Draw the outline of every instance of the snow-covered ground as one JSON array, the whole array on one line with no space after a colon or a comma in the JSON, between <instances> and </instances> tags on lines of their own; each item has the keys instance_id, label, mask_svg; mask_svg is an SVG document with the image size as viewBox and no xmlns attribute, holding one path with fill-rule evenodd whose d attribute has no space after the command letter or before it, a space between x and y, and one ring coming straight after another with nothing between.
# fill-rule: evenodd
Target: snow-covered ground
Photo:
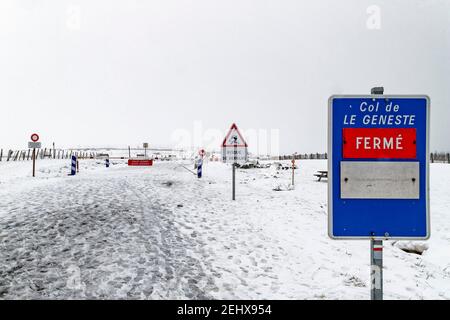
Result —
<instances>
[{"instance_id":1,"label":"snow-covered ground","mask_svg":"<svg viewBox=\"0 0 450 320\"><path fill-rule=\"evenodd\" d=\"M316 182L313 176L316 170L326 169L326 160L311 160L297 161L299 168L296 172L296 189L287 191L291 172L268 169L237 170L237 200L231 202L231 167L221 163L204 163L204 178L198 179L180 164L192 169L193 165L187 162L156 162L152 168L130 168L122 161L114 161L108 170L101 161L82 160L80 172L76 177L68 176L69 160L39 160L36 178L31 178L31 162L1 162L0 168L0 298L55 299L211 299L369 299L369 241L335 241L327 237L327 182ZM431 164L431 211L432 233L430 241L421 242L399 242L385 241L384 262L384 290L386 299L450 299L450 164ZM425 250L422 255L402 251L415 248ZM277 185L284 191L273 191Z\"/></svg>"}]
</instances>

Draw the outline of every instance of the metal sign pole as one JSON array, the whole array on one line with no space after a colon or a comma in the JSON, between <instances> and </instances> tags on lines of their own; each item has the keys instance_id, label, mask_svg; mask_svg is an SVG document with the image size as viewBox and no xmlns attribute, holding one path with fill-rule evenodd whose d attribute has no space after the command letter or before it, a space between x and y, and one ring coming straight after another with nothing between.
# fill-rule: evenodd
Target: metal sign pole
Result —
<instances>
[{"instance_id":1,"label":"metal sign pole","mask_svg":"<svg viewBox=\"0 0 450 320\"><path fill-rule=\"evenodd\" d=\"M296 158L293 158L292 163L292 185L294 188L294 178L295 172L294 174L295 166L295 161L294 159Z\"/></svg>"},{"instance_id":2,"label":"metal sign pole","mask_svg":"<svg viewBox=\"0 0 450 320\"><path fill-rule=\"evenodd\" d=\"M36 160L35 151L37 149L33 148L32 159L33 157L33 177L35 177L35 158Z\"/></svg>"},{"instance_id":3,"label":"metal sign pole","mask_svg":"<svg viewBox=\"0 0 450 320\"><path fill-rule=\"evenodd\" d=\"M384 241L380 240L370 239L371 275L371 300L383 300L383 272L382 268L383 262L382 258L383 258L382 252L383 246L383 242ZM384 87L375 87L371 89L371 94L376 95L384 95Z\"/></svg>"},{"instance_id":4,"label":"metal sign pole","mask_svg":"<svg viewBox=\"0 0 450 320\"><path fill-rule=\"evenodd\" d=\"M235 173L236 167L234 162L232 165L232 200L235 200Z\"/></svg>"},{"instance_id":5,"label":"metal sign pole","mask_svg":"<svg viewBox=\"0 0 450 320\"><path fill-rule=\"evenodd\" d=\"M371 252L370 256L371 270L371 300L383 300L383 269L382 271L383 263L383 240L378 240L370 239L370 248Z\"/></svg>"},{"instance_id":6,"label":"metal sign pole","mask_svg":"<svg viewBox=\"0 0 450 320\"><path fill-rule=\"evenodd\" d=\"M234 161L232 167L232 200L235 200L235 180L236 162L236 158L237 148L236 143L235 141L234 150Z\"/></svg>"}]
</instances>

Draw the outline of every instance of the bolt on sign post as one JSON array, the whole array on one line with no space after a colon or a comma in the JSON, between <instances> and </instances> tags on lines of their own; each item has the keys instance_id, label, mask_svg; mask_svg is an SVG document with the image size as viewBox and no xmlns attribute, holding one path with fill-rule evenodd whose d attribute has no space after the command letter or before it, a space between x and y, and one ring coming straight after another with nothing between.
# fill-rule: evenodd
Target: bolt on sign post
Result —
<instances>
[{"instance_id":1,"label":"bolt on sign post","mask_svg":"<svg viewBox=\"0 0 450 320\"><path fill-rule=\"evenodd\" d=\"M31 142L28 142L28 147L29 149L33 149L32 156L33 163L32 164L32 176L35 177L35 171L36 153L36 149L42 148L41 147L41 142L38 142L39 138L39 135L35 133L31 135Z\"/></svg>"},{"instance_id":2,"label":"bolt on sign post","mask_svg":"<svg viewBox=\"0 0 450 320\"><path fill-rule=\"evenodd\" d=\"M232 200L235 200L235 177L236 165L245 163L248 159L248 152L247 150L248 146L236 125L233 123L226 136L222 144L222 159L224 163L232 163Z\"/></svg>"},{"instance_id":3,"label":"bolt on sign post","mask_svg":"<svg viewBox=\"0 0 450 320\"><path fill-rule=\"evenodd\" d=\"M333 239L371 239L371 299L381 300L383 296L382 259L383 240L398 239L428 239L430 235L429 200L429 135L430 101L427 95L383 95L383 87L373 88L370 95L338 95L330 97L328 109L328 181L328 234Z\"/></svg>"}]
</instances>

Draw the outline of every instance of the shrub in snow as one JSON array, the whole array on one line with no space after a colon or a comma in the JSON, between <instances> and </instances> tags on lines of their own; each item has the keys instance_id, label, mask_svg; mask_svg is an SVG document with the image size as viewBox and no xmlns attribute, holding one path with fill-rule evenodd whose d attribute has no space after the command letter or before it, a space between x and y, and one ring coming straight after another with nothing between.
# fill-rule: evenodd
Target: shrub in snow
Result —
<instances>
[{"instance_id":1,"label":"shrub in snow","mask_svg":"<svg viewBox=\"0 0 450 320\"><path fill-rule=\"evenodd\" d=\"M282 186L281 185L277 185L275 186L274 186L273 190L276 191L282 191Z\"/></svg>"},{"instance_id":2,"label":"shrub in snow","mask_svg":"<svg viewBox=\"0 0 450 320\"><path fill-rule=\"evenodd\" d=\"M273 187L274 192L275 191L289 191L294 189L294 186L290 184L286 185L278 184Z\"/></svg>"}]
</instances>

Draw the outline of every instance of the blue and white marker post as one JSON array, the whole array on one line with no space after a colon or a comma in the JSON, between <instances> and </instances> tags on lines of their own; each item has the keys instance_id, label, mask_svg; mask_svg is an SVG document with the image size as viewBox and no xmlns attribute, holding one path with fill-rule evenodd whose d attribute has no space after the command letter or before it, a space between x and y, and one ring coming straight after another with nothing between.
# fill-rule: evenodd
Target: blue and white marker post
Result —
<instances>
[{"instance_id":1,"label":"blue and white marker post","mask_svg":"<svg viewBox=\"0 0 450 320\"><path fill-rule=\"evenodd\" d=\"M204 149L200 149L202 150L199 150L199 158L197 162L197 177L200 178L202 177L202 171L203 159L206 153Z\"/></svg>"},{"instance_id":2,"label":"blue and white marker post","mask_svg":"<svg viewBox=\"0 0 450 320\"><path fill-rule=\"evenodd\" d=\"M105 160L105 164L106 168L109 168L110 164L109 158L106 158Z\"/></svg>"},{"instance_id":3,"label":"blue and white marker post","mask_svg":"<svg viewBox=\"0 0 450 320\"><path fill-rule=\"evenodd\" d=\"M201 158L198 159L197 172L197 177L200 178L202 177L202 169L203 159Z\"/></svg>"},{"instance_id":4,"label":"blue and white marker post","mask_svg":"<svg viewBox=\"0 0 450 320\"><path fill-rule=\"evenodd\" d=\"M74 155L72 155L71 160L71 171L70 175L74 176L75 174L76 176L77 168L77 157Z\"/></svg>"}]
</instances>

